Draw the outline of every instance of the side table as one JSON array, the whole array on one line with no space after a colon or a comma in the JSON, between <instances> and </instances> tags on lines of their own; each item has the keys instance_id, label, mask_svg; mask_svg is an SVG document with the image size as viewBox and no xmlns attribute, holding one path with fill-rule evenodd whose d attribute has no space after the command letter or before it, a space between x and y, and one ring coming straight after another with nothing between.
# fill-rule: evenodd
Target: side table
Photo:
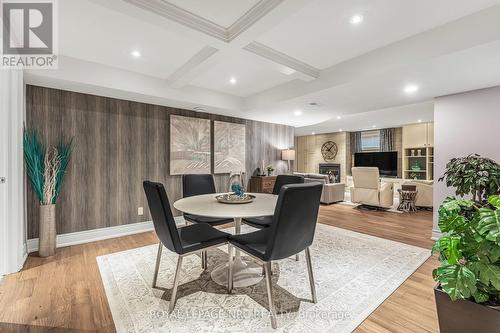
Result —
<instances>
[{"instance_id":1,"label":"side table","mask_svg":"<svg viewBox=\"0 0 500 333\"><path fill-rule=\"evenodd\" d=\"M416 201L417 190L413 191L398 189L399 194L400 198L400 203L398 207L398 210L405 212L415 212L417 211L415 203Z\"/></svg>"}]
</instances>

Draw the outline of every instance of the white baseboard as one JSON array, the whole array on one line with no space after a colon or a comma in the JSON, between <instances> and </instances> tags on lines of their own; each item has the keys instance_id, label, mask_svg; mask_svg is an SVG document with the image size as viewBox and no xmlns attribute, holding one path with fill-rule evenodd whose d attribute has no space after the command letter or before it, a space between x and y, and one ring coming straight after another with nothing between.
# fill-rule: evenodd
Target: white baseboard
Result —
<instances>
[{"instance_id":1,"label":"white baseboard","mask_svg":"<svg viewBox=\"0 0 500 333\"><path fill-rule=\"evenodd\" d=\"M433 228L432 233L431 239L435 241L437 241L442 235L441 231L439 230L434 229Z\"/></svg>"},{"instance_id":2,"label":"white baseboard","mask_svg":"<svg viewBox=\"0 0 500 333\"><path fill-rule=\"evenodd\" d=\"M146 221L148 222L143 222L123 225L76 232L57 235L56 240L56 248L92 242L107 239L125 236L135 234L146 232L154 230L152 221ZM27 252L29 253L38 251L39 242L39 238L27 239ZM181 216L175 218L177 224L183 224L185 219Z\"/></svg>"}]
</instances>

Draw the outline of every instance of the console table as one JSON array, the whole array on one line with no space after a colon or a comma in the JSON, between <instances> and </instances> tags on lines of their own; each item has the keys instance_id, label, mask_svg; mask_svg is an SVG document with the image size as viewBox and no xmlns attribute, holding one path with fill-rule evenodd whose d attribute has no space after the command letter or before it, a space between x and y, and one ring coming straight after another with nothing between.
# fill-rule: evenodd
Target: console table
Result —
<instances>
[{"instance_id":1,"label":"console table","mask_svg":"<svg viewBox=\"0 0 500 333\"><path fill-rule=\"evenodd\" d=\"M272 193L273 191L274 185L276 181L276 176L252 176L249 183L249 187L248 192L259 193Z\"/></svg>"}]
</instances>

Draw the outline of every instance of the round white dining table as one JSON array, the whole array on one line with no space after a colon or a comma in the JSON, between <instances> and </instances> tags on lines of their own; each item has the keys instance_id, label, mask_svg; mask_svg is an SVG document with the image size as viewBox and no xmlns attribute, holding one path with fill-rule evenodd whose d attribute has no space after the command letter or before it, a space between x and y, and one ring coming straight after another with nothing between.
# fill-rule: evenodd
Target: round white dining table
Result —
<instances>
[{"instance_id":1,"label":"round white dining table","mask_svg":"<svg viewBox=\"0 0 500 333\"><path fill-rule=\"evenodd\" d=\"M216 200L216 196L222 193L186 197L177 201L173 204L176 209L185 213L216 218L232 218L234 221L235 231L236 235L241 233L241 224L242 218L265 216L273 215L278 196L270 194L256 193L247 193L254 195L255 199L249 203L230 204L220 203ZM263 278L262 273L262 267L253 261L241 257L240 251L236 248L233 266L233 285L236 287L244 287L256 284ZM227 268L228 262L218 266L212 271L211 276L214 281L221 285L226 286L228 281L228 273Z\"/></svg>"}]
</instances>

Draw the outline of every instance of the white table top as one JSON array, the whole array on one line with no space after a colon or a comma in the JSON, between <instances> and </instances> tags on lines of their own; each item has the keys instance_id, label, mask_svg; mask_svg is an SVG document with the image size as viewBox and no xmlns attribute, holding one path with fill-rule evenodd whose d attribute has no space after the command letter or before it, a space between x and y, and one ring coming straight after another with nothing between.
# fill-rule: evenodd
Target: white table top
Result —
<instances>
[{"instance_id":1,"label":"white table top","mask_svg":"<svg viewBox=\"0 0 500 333\"><path fill-rule=\"evenodd\" d=\"M194 196L177 200L173 205L176 209L185 213L210 217L219 218L239 218L265 216L273 215L278 196L277 195L258 193L248 193L256 196L253 202L244 204L228 204L220 203L214 198L221 193L211 194Z\"/></svg>"}]
</instances>

